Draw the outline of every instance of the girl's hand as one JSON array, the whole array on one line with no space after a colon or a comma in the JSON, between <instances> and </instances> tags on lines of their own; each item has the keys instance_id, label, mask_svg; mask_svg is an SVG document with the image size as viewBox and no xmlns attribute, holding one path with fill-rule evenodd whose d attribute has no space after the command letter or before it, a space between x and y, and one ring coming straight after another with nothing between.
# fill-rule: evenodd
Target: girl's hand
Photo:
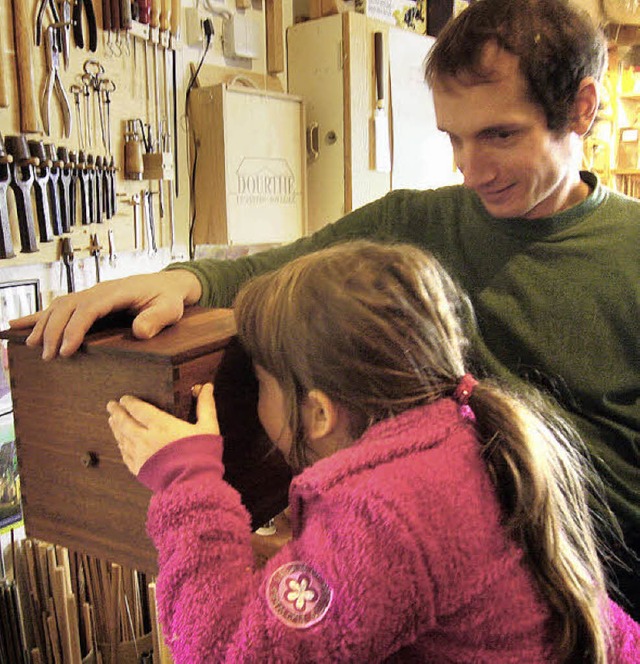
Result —
<instances>
[{"instance_id":1,"label":"girl's hand","mask_svg":"<svg viewBox=\"0 0 640 664\"><path fill-rule=\"evenodd\" d=\"M173 416L138 398L127 395L117 401L108 401L109 425L116 440L124 461L130 471L136 476L144 463L155 453L170 443L185 437L201 434L220 434L213 394L213 384L207 383L202 386L195 386L192 391L197 398L196 412L197 416L197 424L191 424Z\"/></svg>"}]
</instances>

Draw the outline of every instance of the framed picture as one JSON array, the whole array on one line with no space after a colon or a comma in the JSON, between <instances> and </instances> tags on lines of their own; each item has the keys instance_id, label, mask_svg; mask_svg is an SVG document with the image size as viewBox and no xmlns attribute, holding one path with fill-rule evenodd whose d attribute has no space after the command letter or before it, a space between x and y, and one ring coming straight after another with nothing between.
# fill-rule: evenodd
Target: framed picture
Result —
<instances>
[{"instance_id":1,"label":"framed picture","mask_svg":"<svg viewBox=\"0 0 640 664\"><path fill-rule=\"evenodd\" d=\"M16 453L14 426L12 412L0 417L0 533L6 529L18 526L22 521L20 483Z\"/></svg>"},{"instance_id":2,"label":"framed picture","mask_svg":"<svg viewBox=\"0 0 640 664\"><path fill-rule=\"evenodd\" d=\"M0 330L9 328L9 321L39 311L41 307L41 297L39 280L30 280L28 281L20 281L0 283ZM2 358L2 373L0 377L0 417L13 411L12 406L8 368L7 341L3 339L0 351Z\"/></svg>"},{"instance_id":3,"label":"framed picture","mask_svg":"<svg viewBox=\"0 0 640 664\"><path fill-rule=\"evenodd\" d=\"M19 470L17 461L13 415L8 362L7 341L2 339L0 347L2 362L2 371L0 375L0 533L22 525L22 515ZM9 320L34 313L42 308L39 280L29 280L0 283L0 329L9 328Z\"/></svg>"}]
</instances>

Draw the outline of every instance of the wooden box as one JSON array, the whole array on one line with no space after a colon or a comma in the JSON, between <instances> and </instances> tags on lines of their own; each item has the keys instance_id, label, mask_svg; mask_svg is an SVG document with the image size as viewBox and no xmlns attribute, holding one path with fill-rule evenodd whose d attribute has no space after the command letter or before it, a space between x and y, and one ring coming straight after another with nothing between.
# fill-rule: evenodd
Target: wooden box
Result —
<instances>
[{"instance_id":1,"label":"wooden box","mask_svg":"<svg viewBox=\"0 0 640 664\"><path fill-rule=\"evenodd\" d=\"M305 130L304 109L301 98L290 95L221 83L216 85L193 90L190 96L190 119L195 139L194 178L195 189L194 200L196 216L194 231L195 244L253 244L289 242L306 233L307 204L304 135Z\"/></svg>"},{"instance_id":2,"label":"wooden box","mask_svg":"<svg viewBox=\"0 0 640 664\"><path fill-rule=\"evenodd\" d=\"M269 442L257 419L257 386L249 359L237 342L232 311L192 307L182 320L150 340L133 339L129 319L116 328L92 329L80 350L72 357L42 362L40 349L24 346L25 332L8 331L1 334L9 340L8 353L26 534L153 574L156 569L156 553L144 529L150 493L125 467L107 422L106 401L131 393L181 417L192 419L194 403L190 393L192 385L214 379L218 415L225 442L224 456L226 479L239 490L257 528L286 507L290 472L281 454Z\"/></svg>"}]
</instances>

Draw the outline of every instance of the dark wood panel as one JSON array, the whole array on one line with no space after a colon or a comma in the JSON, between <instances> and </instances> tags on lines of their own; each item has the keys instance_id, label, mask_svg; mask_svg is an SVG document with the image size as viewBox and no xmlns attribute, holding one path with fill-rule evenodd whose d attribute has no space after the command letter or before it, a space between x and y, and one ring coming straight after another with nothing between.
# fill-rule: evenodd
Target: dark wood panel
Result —
<instances>
[{"instance_id":1,"label":"dark wood panel","mask_svg":"<svg viewBox=\"0 0 640 664\"><path fill-rule=\"evenodd\" d=\"M64 545L70 549L123 564L139 570L153 573L157 570L156 553L146 534L145 523L150 492L137 482L121 462L101 457L96 466L85 467L76 455L31 444L21 444L18 448L23 497L23 509L27 534L46 541Z\"/></svg>"}]
</instances>

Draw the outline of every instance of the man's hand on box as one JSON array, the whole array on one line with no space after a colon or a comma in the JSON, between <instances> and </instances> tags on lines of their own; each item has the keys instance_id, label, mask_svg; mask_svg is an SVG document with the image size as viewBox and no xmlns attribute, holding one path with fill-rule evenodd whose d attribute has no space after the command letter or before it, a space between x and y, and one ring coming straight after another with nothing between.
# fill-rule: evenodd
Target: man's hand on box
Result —
<instances>
[{"instance_id":1,"label":"man's hand on box","mask_svg":"<svg viewBox=\"0 0 640 664\"><path fill-rule=\"evenodd\" d=\"M165 327L176 322L182 317L185 305L197 304L201 294L201 287L198 279L192 272L177 269L153 274L131 276L126 278L102 282L89 289L56 298L46 310L10 322L10 326L15 329L34 328L26 341L28 346L43 346L42 359L49 360L58 355L69 357L79 348L87 332L97 320L115 311L128 311L136 315L132 325L133 334L138 338L147 339L154 336Z\"/></svg>"}]
</instances>

